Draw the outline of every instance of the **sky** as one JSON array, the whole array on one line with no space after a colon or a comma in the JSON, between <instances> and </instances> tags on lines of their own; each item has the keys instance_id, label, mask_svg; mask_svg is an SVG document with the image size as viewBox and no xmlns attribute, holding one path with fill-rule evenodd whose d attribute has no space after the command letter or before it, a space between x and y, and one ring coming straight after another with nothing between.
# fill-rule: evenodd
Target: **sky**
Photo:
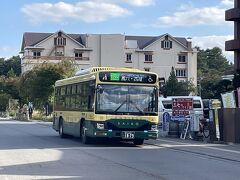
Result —
<instances>
[{"instance_id":1,"label":"sky","mask_svg":"<svg viewBox=\"0 0 240 180\"><path fill-rule=\"evenodd\" d=\"M217 46L223 49L224 54L230 62L233 62L233 52L224 52L224 44L226 40L233 39L233 22L225 22L225 10L232 8L234 0L142 0L48 0L8 0L0 2L0 57L8 58L19 54L21 46L22 38L24 32L48 32L53 33L61 29L64 33L93 34L115 34L138 35L158 36L167 33L176 37L191 37L194 46L198 46L202 49L211 48Z\"/></svg>"}]
</instances>

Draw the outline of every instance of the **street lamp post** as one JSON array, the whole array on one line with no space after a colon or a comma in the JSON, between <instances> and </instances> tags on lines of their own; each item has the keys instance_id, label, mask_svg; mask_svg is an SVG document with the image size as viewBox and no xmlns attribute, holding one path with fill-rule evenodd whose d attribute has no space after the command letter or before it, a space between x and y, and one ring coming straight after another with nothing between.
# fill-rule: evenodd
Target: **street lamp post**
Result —
<instances>
[{"instance_id":1,"label":"street lamp post","mask_svg":"<svg viewBox=\"0 0 240 180\"><path fill-rule=\"evenodd\" d=\"M201 82L203 79L203 77L199 77L198 79L198 83L199 89L198 87L199 91L198 89L198 94L201 98L202 93L201 95L202 88L201 87Z\"/></svg>"}]
</instances>

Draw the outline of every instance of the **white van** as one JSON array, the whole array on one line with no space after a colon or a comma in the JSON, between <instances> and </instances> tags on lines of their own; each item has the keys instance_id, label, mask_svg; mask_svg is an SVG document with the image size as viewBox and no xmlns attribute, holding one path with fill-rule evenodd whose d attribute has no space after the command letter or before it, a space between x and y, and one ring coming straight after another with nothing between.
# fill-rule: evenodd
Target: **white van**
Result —
<instances>
[{"instance_id":1,"label":"white van","mask_svg":"<svg viewBox=\"0 0 240 180\"><path fill-rule=\"evenodd\" d=\"M158 103L159 109L159 123L162 124L163 120L163 113L166 112L168 112L172 117L172 99L175 98L192 98L193 100L193 108L194 114L199 115L200 118L203 118L203 104L202 100L200 96L168 96L167 98L161 97L159 97L159 105Z\"/></svg>"}]
</instances>

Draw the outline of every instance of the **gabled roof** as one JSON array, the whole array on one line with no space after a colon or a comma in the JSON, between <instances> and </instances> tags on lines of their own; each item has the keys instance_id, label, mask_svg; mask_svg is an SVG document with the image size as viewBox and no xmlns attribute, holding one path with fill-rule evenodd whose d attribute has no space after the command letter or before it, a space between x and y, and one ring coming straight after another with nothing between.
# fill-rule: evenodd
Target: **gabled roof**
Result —
<instances>
[{"instance_id":1,"label":"gabled roof","mask_svg":"<svg viewBox=\"0 0 240 180\"><path fill-rule=\"evenodd\" d=\"M21 50L24 50L24 47L29 46L33 46L39 43L45 39L51 36L56 33L41 33L29 32L25 32L23 36L23 42ZM79 43L85 45L86 41L86 35L84 34L66 34L70 37Z\"/></svg>"},{"instance_id":2,"label":"gabled roof","mask_svg":"<svg viewBox=\"0 0 240 180\"><path fill-rule=\"evenodd\" d=\"M155 36L125 36L125 40L137 40L138 45L139 49L143 49L154 42L166 35L168 34L163 34L165 35ZM187 47L187 42L186 38L178 37L173 37L173 38L184 46Z\"/></svg>"}]
</instances>

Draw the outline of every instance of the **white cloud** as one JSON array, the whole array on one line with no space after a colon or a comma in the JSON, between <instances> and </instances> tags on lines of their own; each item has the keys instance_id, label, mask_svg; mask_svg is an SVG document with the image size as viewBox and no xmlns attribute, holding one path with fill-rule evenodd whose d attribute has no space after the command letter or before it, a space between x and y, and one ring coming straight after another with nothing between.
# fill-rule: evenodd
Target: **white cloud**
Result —
<instances>
[{"instance_id":1,"label":"white cloud","mask_svg":"<svg viewBox=\"0 0 240 180\"><path fill-rule=\"evenodd\" d=\"M173 15L174 16L165 16L159 17L158 21L153 25L157 27L160 26L186 26L205 25L221 25L226 23L225 20L225 10L224 8L212 7L206 7L204 8L192 8L187 11L186 10L182 11L175 12Z\"/></svg>"},{"instance_id":2,"label":"white cloud","mask_svg":"<svg viewBox=\"0 0 240 180\"><path fill-rule=\"evenodd\" d=\"M122 0L122 1L134 6L147 6L154 5L155 4L155 0Z\"/></svg>"},{"instance_id":3,"label":"white cloud","mask_svg":"<svg viewBox=\"0 0 240 180\"><path fill-rule=\"evenodd\" d=\"M156 0L95 0L93 1L98 2L113 3L125 3L130 5L135 6L141 7L146 6L154 5Z\"/></svg>"},{"instance_id":4,"label":"white cloud","mask_svg":"<svg viewBox=\"0 0 240 180\"><path fill-rule=\"evenodd\" d=\"M233 0L222 0L218 5L209 7L205 7L197 8L192 6L194 5L190 4L186 4L179 6L178 11L172 14L174 15L167 16L163 16L158 18L157 22L152 25L155 27L161 27L168 26L166 27L181 26L187 26L208 25L217 25L230 24L230 23L225 21L225 13L226 9L230 8L230 6L233 6Z\"/></svg>"},{"instance_id":5,"label":"white cloud","mask_svg":"<svg viewBox=\"0 0 240 180\"><path fill-rule=\"evenodd\" d=\"M131 12L115 4L102 2L86 1L82 2L79 2L75 4L65 3L66 2L50 3L37 3L25 5L21 10L24 13L28 16L30 21L35 24L41 23L47 21L59 22L61 23L67 19L68 18L83 21L88 23L99 22L105 21L111 18L122 17L127 16L131 14Z\"/></svg>"},{"instance_id":6,"label":"white cloud","mask_svg":"<svg viewBox=\"0 0 240 180\"><path fill-rule=\"evenodd\" d=\"M233 7L234 5L234 0L222 0L221 3L223 5L229 7Z\"/></svg>"},{"instance_id":7,"label":"white cloud","mask_svg":"<svg viewBox=\"0 0 240 180\"><path fill-rule=\"evenodd\" d=\"M225 41L233 39L233 37L232 35L222 36L218 36L212 35L214 36L208 36L194 37L192 38L193 42L193 46L197 46L201 48L201 49L205 49L209 48L218 47L222 49L223 53L230 62L233 62L234 60L234 56L233 52L227 51L225 51Z\"/></svg>"}]
</instances>

